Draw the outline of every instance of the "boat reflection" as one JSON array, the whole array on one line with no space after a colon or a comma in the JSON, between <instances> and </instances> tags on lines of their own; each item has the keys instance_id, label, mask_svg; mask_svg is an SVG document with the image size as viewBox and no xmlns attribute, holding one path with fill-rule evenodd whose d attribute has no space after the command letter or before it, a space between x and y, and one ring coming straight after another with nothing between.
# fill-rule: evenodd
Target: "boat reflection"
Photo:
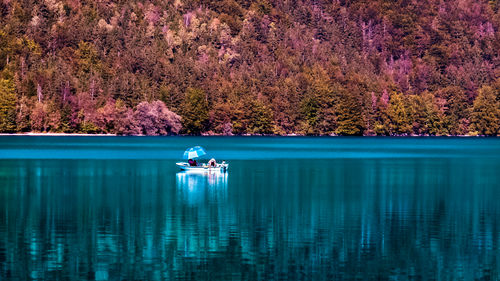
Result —
<instances>
[{"instance_id":1,"label":"boat reflection","mask_svg":"<svg viewBox=\"0 0 500 281\"><path fill-rule=\"evenodd\" d=\"M209 203L220 203L226 200L227 196L228 174L226 173L207 173L203 174L184 172L178 172L176 175L176 187L181 199L188 204L200 204L206 202L207 199Z\"/></svg>"},{"instance_id":2,"label":"boat reflection","mask_svg":"<svg viewBox=\"0 0 500 281\"><path fill-rule=\"evenodd\" d=\"M178 213L176 225L171 229L176 229L175 236L176 245L175 249L177 257L183 257L180 259L174 259L174 268L183 268L186 266L184 258L188 257L197 259L202 258L207 258L209 253L218 253L223 250L227 246L229 239L229 231L230 225L234 223L233 211L228 204L227 195L228 177L227 173L216 173L204 174L184 172L178 172L176 175L176 182L177 196L179 204L174 208L173 212Z\"/></svg>"}]
</instances>

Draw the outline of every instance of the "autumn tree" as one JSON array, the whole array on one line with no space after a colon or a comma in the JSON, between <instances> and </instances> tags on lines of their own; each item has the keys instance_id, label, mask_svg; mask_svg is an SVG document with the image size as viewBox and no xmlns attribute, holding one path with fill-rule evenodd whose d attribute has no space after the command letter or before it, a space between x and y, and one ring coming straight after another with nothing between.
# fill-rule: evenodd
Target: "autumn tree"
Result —
<instances>
[{"instance_id":1,"label":"autumn tree","mask_svg":"<svg viewBox=\"0 0 500 281\"><path fill-rule=\"evenodd\" d=\"M54 132L58 132L60 127L60 113L53 101L47 101L45 102L36 102L33 109L31 113L31 129L38 132L47 132L51 131Z\"/></svg>"},{"instance_id":2,"label":"autumn tree","mask_svg":"<svg viewBox=\"0 0 500 281\"><path fill-rule=\"evenodd\" d=\"M92 99L96 98L99 93L99 76L103 69L103 66L101 62L98 54L93 44L88 42L82 42L84 41L78 43L78 48L75 53L76 57L77 57L76 61L78 65L77 72L81 84L83 89L89 93Z\"/></svg>"},{"instance_id":3,"label":"autumn tree","mask_svg":"<svg viewBox=\"0 0 500 281\"><path fill-rule=\"evenodd\" d=\"M230 111L231 125L232 129L232 133L238 135L246 133L249 124L248 113L248 107L246 103L241 100L232 100L230 108L229 106Z\"/></svg>"},{"instance_id":4,"label":"autumn tree","mask_svg":"<svg viewBox=\"0 0 500 281\"><path fill-rule=\"evenodd\" d=\"M229 135L233 135L233 125L231 121L232 114L234 111L233 107L230 103L226 102L222 102L214 105L210 113L210 127L213 132L218 134Z\"/></svg>"},{"instance_id":5,"label":"autumn tree","mask_svg":"<svg viewBox=\"0 0 500 281\"><path fill-rule=\"evenodd\" d=\"M17 127L17 131L23 132L27 132L31 131L30 111L32 106L31 103L32 103L30 99L26 96L22 96L18 101L17 108L17 114L16 119Z\"/></svg>"},{"instance_id":6,"label":"autumn tree","mask_svg":"<svg viewBox=\"0 0 500 281\"><path fill-rule=\"evenodd\" d=\"M351 95L345 94L341 98L337 106L337 122L338 126L335 132L336 134L354 136L363 134L364 126L362 112L360 102L356 98Z\"/></svg>"},{"instance_id":7,"label":"autumn tree","mask_svg":"<svg viewBox=\"0 0 500 281\"><path fill-rule=\"evenodd\" d=\"M464 135L468 133L468 129L463 126L468 122L469 114L469 109L468 111L469 103L468 98L466 94L462 88L455 86L449 86L442 89L438 90L436 95L442 99L446 100L446 106L445 115L449 133L453 135L459 134Z\"/></svg>"},{"instance_id":8,"label":"autumn tree","mask_svg":"<svg viewBox=\"0 0 500 281\"><path fill-rule=\"evenodd\" d=\"M400 93L396 93L391 95L390 100L387 111L387 115L390 121L389 130L392 135L405 135L410 134L412 130L411 125L411 116L404 95Z\"/></svg>"},{"instance_id":9,"label":"autumn tree","mask_svg":"<svg viewBox=\"0 0 500 281\"><path fill-rule=\"evenodd\" d=\"M408 102L412 125L412 133L419 135L443 135L447 134L446 123L444 112L441 112L438 107L435 96L428 92L426 92L421 95L411 95Z\"/></svg>"},{"instance_id":10,"label":"autumn tree","mask_svg":"<svg viewBox=\"0 0 500 281\"><path fill-rule=\"evenodd\" d=\"M248 109L248 117L249 121L248 124L247 132L253 134L273 134L273 119L272 112L268 106L257 100L251 102Z\"/></svg>"},{"instance_id":11,"label":"autumn tree","mask_svg":"<svg viewBox=\"0 0 500 281\"><path fill-rule=\"evenodd\" d=\"M181 113L184 132L187 134L196 135L200 134L206 130L208 126L209 116L208 103L206 99L206 96L203 90L195 88L189 88L186 93L185 99L183 104Z\"/></svg>"},{"instance_id":12,"label":"autumn tree","mask_svg":"<svg viewBox=\"0 0 500 281\"><path fill-rule=\"evenodd\" d=\"M319 132L317 128L319 120L320 102L316 97L308 97L302 101L301 108L301 112L303 116L303 123L302 127L305 134L318 134Z\"/></svg>"},{"instance_id":13,"label":"autumn tree","mask_svg":"<svg viewBox=\"0 0 500 281\"><path fill-rule=\"evenodd\" d=\"M482 97L473 104L480 89L491 85L498 94L498 69L500 26L497 1L473 1L467 5L461 0L437 1L283 1L202 1L151 1L146 4L136 0L97 4L91 1L0 1L0 72L10 71L7 85L13 83L16 107L15 133L36 130L68 132L143 134L144 129L133 116L140 102L162 100L171 111L183 116L183 134L240 134L269 131L269 123L276 134L298 133L320 135L336 133L357 134L358 125L348 125L360 115L363 120L364 135L445 134L494 133L494 122L480 105ZM11 117L12 94L0 104ZM3 117L0 123L12 125L12 118Z\"/></svg>"},{"instance_id":14,"label":"autumn tree","mask_svg":"<svg viewBox=\"0 0 500 281\"><path fill-rule=\"evenodd\" d=\"M307 69L304 77L307 84L306 92L301 104L301 110L303 118L303 129L306 134L329 134L335 131L336 126L335 122L336 118L335 113L337 96L341 95L346 90L339 84L334 84L331 80L326 70L319 65L315 65L311 69Z\"/></svg>"},{"instance_id":15,"label":"autumn tree","mask_svg":"<svg viewBox=\"0 0 500 281\"><path fill-rule=\"evenodd\" d=\"M142 133L142 130L134 116L134 111L126 106L125 102L121 101L122 100L117 100L115 104L115 113L114 111L115 119L115 133L119 135L138 135Z\"/></svg>"},{"instance_id":16,"label":"autumn tree","mask_svg":"<svg viewBox=\"0 0 500 281\"><path fill-rule=\"evenodd\" d=\"M150 103L146 102L143 102L138 105L136 110L134 114L137 124L140 129L140 133L144 135L166 135L175 134L179 133L181 126L181 120L180 116L174 113L167 108L163 102L158 100Z\"/></svg>"},{"instance_id":17,"label":"autumn tree","mask_svg":"<svg viewBox=\"0 0 500 281\"><path fill-rule=\"evenodd\" d=\"M10 77L4 77L0 76L0 132L9 133L16 131L16 100L15 87L14 83Z\"/></svg>"},{"instance_id":18,"label":"autumn tree","mask_svg":"<svg viewBox=\"0 0 500 281\"><path fill-rule=\"evenodd\" d=\"M390 97L388 91L384 90L378 101L374 107L376 108L374 116L375 116L375 121L374 130L377 135L390 135L390 125L391 121L388 114L389 110L389 103ZM375 103L377 99L375 95L372 102Z\"/></svg>"},{"instance_id":19,"label":"autumn tree","mask_svg":"<svg viewBox=\"0 0 500 281\"><path fill-rule=\"evenodd\" d=\"M496 135L500 133L500 121L499 102L494 91L492 87L488 86L483 86L479 91L478 95L474 102L471 114L471 129L481 135Z\"/></svg>"}]
</instances>

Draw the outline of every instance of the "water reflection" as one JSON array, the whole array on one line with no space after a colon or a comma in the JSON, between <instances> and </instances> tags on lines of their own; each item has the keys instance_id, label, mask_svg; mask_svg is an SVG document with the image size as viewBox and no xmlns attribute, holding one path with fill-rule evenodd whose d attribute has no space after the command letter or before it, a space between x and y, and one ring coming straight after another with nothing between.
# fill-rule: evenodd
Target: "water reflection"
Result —
<instances>
[{"instance_id":1,"label":"water reflection","mask_svg":"<svg viewBox=\"0 0 500 281\"><path fill-rule=\"evenodd\" d=\"M229 224L234 220L230 218L232 216L227 205L228 173L204 173L204 174L184 172L178 172L176 175L176 186L180 210L184 215L179 217L181 218L177 227L178 231L177 240L178 238L177 250L179 255L186 258L188 257L200 259L206 258L211 253L217 253L227 244ZM177 261L176 267L182 268L182 261Z\"/></svg>"},{"instance_id":2,"label":"water reflection","mask_svg":"<svg viewBox=\"0 0 500 281\"><path fill-rule=\"evenodd\" d=\"M176 186L180 196L186 203L191 205L204 203L206 198L211 203L216 203L223 204L227 199L228 173L221 173L217 172L211 173L201 173L179 172L176 175Z\"/></svg>"},{"instance_id":3,"label":"water reflection","mask_svg":"<svg viewBox=\"0 0 500 281\"><path fill-rule=\"evenodd\" d=\"M301 159L277 163L270 161L233 161L231 173L202 175L179 172L170 161L69 161L25 160L0 161L0 276L2 280L45 279L143 280L196 279L231 280L237 279L382 280L434 279L449 280L498 279L500 266L500 192L498 188L500 164L470 159L465 161L424 159L397 160L348 160L322 161Z\"/></svg>"}]
</instances>

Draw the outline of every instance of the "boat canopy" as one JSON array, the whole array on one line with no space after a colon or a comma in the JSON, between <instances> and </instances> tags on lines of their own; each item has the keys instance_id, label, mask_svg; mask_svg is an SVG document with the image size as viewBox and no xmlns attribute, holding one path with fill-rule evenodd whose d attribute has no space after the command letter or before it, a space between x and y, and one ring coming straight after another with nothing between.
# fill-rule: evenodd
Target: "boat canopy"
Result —
<instances>
[{"instance_id":1,"label":"boat canopy","mask_svg":"<svg viewBox=\"0 0 500 281\"><path fill-rule=\"evenodd\" d=\"M186 150L183 155L183 159L192 159L205 155L206 153L203 147L199 146L193 146L195 147L191 147Z\"/></svg>"}]
</instances>

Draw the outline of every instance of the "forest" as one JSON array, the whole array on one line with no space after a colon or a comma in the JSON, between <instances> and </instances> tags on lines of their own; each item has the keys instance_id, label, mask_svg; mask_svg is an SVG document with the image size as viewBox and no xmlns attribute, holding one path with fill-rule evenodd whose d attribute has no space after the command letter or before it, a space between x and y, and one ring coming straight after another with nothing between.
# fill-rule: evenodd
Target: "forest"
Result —
<instances>
[{"instance_id":1,"label":"forest","mask_svg":"<svg viewBox=\"0 0 500 281\"><path fill-rule=\"evenodd\" d=\"M31 0L0 0L0 133L38 132L134 135L222 135L267 134L400 136L415 135L500 135L500 0L231 0L129 0L125 1Z\"/></svg>"}]
</instances>

